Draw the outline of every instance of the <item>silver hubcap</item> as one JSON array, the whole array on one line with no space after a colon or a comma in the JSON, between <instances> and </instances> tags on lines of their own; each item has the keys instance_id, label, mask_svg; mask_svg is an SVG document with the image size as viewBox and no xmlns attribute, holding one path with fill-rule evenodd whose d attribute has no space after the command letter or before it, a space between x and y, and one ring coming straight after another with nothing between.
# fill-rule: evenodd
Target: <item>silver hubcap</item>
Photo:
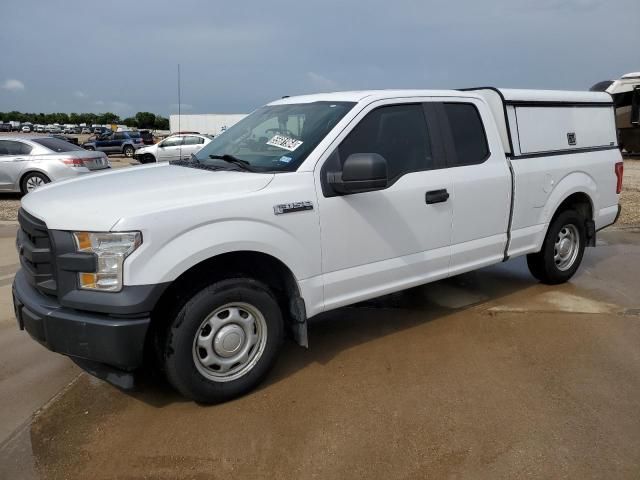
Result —
<instances>
[{"instance_id":1,"label":"silver hubcap","mask_svg":"<svg viewBox=\"0 0 640 480\"><path fill-rule=\"evenodd\" d=\"M578 255L580 243L578 228L572 224L564 226L559 232L554 245L554 261L557 268L562 271L568 270L574 263Z\"/></svg>"},{"instance_id":2,"label":"silver hubcap","mask_svg":"<svg viewBox=\"0 0 640 480\"><path fill-rule=\"evenodd\" d=\"M193 357L196 368L203 376L218 382L225 382L234 380L241 377L250 371L256 364L262 355L266 346L267 331L266 322L261 312L252 305L244 303L229 303L218 308L204 320L196 332L193 344Z\"/></svg>"},{"instance_id":3,"label":"silver hubcap","mask_svg":"<svg viewBox=\"0 0 640 480\"><path fill-rule=\"evenodd\" d=\"M27 178L26 184L26 188L28 192L30 192L43 185L45 185L45 181L40 177L34 176Z\"/></svg>"}]
</instances>

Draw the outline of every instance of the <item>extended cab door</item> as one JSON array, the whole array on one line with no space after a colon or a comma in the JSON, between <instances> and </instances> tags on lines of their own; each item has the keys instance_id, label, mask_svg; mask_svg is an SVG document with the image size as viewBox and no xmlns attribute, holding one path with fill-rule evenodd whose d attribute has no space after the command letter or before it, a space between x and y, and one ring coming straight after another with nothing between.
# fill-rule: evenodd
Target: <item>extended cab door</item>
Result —
<instances>
[{"instance_id":1,"label":"extended cab door","mask_svg":"<svg viewBox=\"0 0 640 480\"><path fill-rule=\"evenodd\" d=\"M511 207L511 175L493 118L487 106L482 101L471 98L451 99L436 105L440 117L448 165L453 185L452 197L453 212L450 274L453 275L498 262L504 258Z\"/></svg>"},{"instance_id":2,"label":"extended cab door","mask_svg":"<svg viewBox=\"0 0 640 480\"><path fill-rule=\"evenodd\" d=\"M423 105L421 99L412 102L397 100L377 102L365 108L339 136L316 167L316 175L321 231L325 310L445 277L448 273L452 212L452 204L447 197L452 188L449 171L443 167L445 161L436 118L429 104ZM346 157L356 153L377 153L387 160L389 184L387 188L364 193L341 195L332 190L327 180L327 174L341 170Z\"/></svg>"}]
</instances>

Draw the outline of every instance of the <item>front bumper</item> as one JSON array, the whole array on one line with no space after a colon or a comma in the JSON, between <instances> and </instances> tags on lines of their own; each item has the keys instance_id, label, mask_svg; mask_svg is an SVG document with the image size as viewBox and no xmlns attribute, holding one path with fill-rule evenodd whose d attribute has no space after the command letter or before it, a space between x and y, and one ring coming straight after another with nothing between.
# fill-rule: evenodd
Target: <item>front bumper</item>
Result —
<instances>
[{"instance_id":1,"label":"front bumper","mask_svg":"<svg viewBox=\"0 0 640 480\"><path fill-rule=\"evenodd\" d=\"M15 314L20 328L26 330L30 336L50 350L72 357L108 365L124 370L132 370L142 365L145 340L150 322L150 315L133 318L116 318L110 315L77 310L61 306L55 297L44 295L29 283L21 269L16 275L13 285L13 297Z\"/></svg>"}]
</instances>

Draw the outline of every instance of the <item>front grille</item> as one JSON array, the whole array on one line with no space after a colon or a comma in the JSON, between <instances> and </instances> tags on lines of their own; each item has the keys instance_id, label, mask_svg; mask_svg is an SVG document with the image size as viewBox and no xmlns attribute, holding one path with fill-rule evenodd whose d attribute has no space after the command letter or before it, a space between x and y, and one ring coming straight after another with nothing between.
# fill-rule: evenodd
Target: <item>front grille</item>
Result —
<instances>
[{"instance_id":1,"label":"front grille","mask_svg":"<svg viewBox=\"0 0 640 480\"><path fill-rule=\"evenodd\" d=\"M52 244L46 224L40 220L20 209L18 213L18 220L20 228L17 235L17 244L20 262L23 269L30 284L31 284L43 293L47 294L56 295L57 287L53 262Z\"/></svg>"}]
</instances>

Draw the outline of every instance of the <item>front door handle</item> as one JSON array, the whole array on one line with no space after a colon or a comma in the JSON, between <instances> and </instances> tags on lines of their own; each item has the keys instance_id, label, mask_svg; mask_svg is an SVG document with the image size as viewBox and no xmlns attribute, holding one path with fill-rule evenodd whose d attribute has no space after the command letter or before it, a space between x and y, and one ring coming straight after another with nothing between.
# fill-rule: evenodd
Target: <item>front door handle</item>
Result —
<instances>
[{"instance_id":1,"label":"front door handle","mask_svg":"<svg viewBox=\"0 0 640 480\"><path fill-rule=\"evenodd\" d=\"M446 189L441 189L439 190L435 190L426 192L425 200L427 204L432 204L446 202L450 196Z\"/></svg>"}]
</instances>

